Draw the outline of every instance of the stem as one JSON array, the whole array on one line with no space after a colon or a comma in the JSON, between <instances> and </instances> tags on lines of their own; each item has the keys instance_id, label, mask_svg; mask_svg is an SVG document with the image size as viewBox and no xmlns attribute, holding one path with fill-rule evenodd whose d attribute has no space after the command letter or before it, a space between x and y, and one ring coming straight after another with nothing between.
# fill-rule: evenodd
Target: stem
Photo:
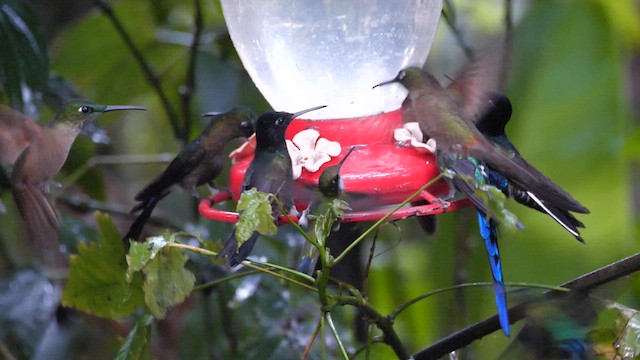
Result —
<instances>
[{"instance_id":1,"label":"stem","mask_svg":"<svg viewBox=\"0 0 640 360\"><path fill-rule=\"evenodd\" d=\"M194 30L192 43L189 49L189 60L186 74L185 83L179 90L182 106L182 114L184 121L184 125L181 138L185 143L188 141L191 125L191 100L196 88L196 72L197 58L203 26L203 21L201 1L199 0L194 0Z\"/></svg>"},{"instance_id":2,"label":"stem","mask_svg":"<svg viewBox=\"0 0 640 360\"><path fill-rule=\"evenodd\" d=\"M115 14L111 6L103 0L93 0L94 4L99 7L102 12L110 21L140 67L147 80L159 98L164 109L176 138L180 139L180 127L178 115L170 103L168 98L161 87L159 78L151 67L147 62L144 56L138 47L134 43L129 34Z\"/></svg>"},{"instance_id":3,"label":"stem","mask_svg":"<svg viewBox=\"0 0 640 360\"><path fill-rule=\"evenodd\" d=\"M436 359L445 356L451 352L466 346L472 342L500 329L498 316L494 315L448 336L414 354L414 359ZM640 270L640 252L579 277L561 285L563 287L575 291L581 291L586 292ZM524 318L526 303L509 308L509 314L510 322L514 323ZM551 291L540 296L539 298L558 296L559 292Z\"/></svg>"},{"instance_id":4,"label":"stem","mask_svg":"<svg viewBox=\"0 0 640 360\"><path fill-rule=\"evenodd\" d=\"M319 320L312 336L307 346L304 351L302 358L302 360L306 360L308 356L312 346L316 339L319 332L320 332L322 321L322 315Z\"/></svg>"},{"instance_id":5,"label":"stem","mask_svg":"<svg viewBox=\"0 0 640 360\"><path fill-rule=\"evenodd\" d=\"M331 316L329 312L326 312L324 315L331 331L335 338L341 352L344 358L344 359L349 360L349 356L342 342L333 322Z\"/></svg>"},{"instance_id":6,"label":"stem","mask_svg":"<svg viewBox=\"0 0 640 360\"><path fill-rule=\"evenodd\" d=\"M253 269L276 277L307 289L313 291L317 291L316 288L275 272L263 267L254 265L250 260L248 261L246 260L242 262L242 265ZM209 250L189 245L178 243L168 243L167 246L185 249L204 255L211 256L217 256L217 253L213 252ZM271 264L265 265L267 266L281 270L282 270L282 267L277 267Z\"/></svg>"},{"instance_id":7,"label":"stem","mask_svg":"<svg viewBox=\"0 0 640 360\"><path fill-rule=\"evenodd\" d=\"M383 341L392 348L396 355L400 359L409 359L410 357L408 352L405 348L393 327L393 320L381 314L367 303L362 298L350 296L346 296L339 299L338 304L343 305L351 305L362 309L376 326L381 330L384 336Z\"/></svg>"},{"instance_id":8,"label":"stem","mask_svg":"<svg viewBox=\"0 0 640 360\"><path fill-rule=\"evenodd\" d=\"M400 305L389 314L388 317L393 320L404 310L418 302L429 297L442 293L459 289L471 287L492 287L495 285L490 282L475 282L473 283L466 283L431 291L423 294ZM542 289L551 291L568 292L569 290L565 288L540 284L505 282L505 286L512 287Z\"/></svg>"},{"instance_id":9,"label":"stem","mask_svg":"<svg viewBox=\"0 0 640 360\"><path fill-rule=\"evenodd\" d=\"M255 270L247 271L226 276L222 278L198 285L193 288L194 291L204 290L218 285L225 282L245 277L251 275L256 274L261 272Z\"/></svg>"},{"instance_id":10,"label":"stem","mask_svg":"<svg viewBox=\"0 0 640 360\"><path fill-rule=\"evenodd\" d=\"M445 0L445 7L443 7L442 16L447 24L451 30L455 38L463 52L468 59L473 59L474 55L473 51L469 45L465 41L461 31L456 25L456 13L455 8L453 4L450 0ZM449 10L445 12L445 8Z\"/></svg>"},{"instance_id":11,"label":"stem","mask_svg":"<svg viewBox=\"0 0 640 360\"><path fill-rule=\"evenodd\" d=\"M390 216L408 203L413 199L418 196L424 190L434 184L444 176L441 172L440 174L424 185L420 188L414 193L376 222L364 232L356 239L337 257L335 259L332 263L337 263L350 251L360 242L382 223L387 220Z\"/></svg>"}]
</instances>

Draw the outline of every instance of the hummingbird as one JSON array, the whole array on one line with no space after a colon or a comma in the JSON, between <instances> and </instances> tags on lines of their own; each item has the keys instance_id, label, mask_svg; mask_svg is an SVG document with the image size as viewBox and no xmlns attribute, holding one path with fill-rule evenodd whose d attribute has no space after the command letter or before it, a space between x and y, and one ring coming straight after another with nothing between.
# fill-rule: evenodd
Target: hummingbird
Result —
<instances>
[{"instance_id":1,"label":"hummingbird","mask_svg":"<svg viewBox=\"0 0 640 360\"><path fill-rule=\"evenodd\" d=\"M352 146L342 159L335 165L329 166L323 170L318 181L318 189L321 195L321 199L312 199L304 213L317 212L314 208L319 207L318 214L323 214L334 199L337 199L343 195L344 191L344 183L340 171L344 163L356 147ZM318 250L310 243L305 241L301 250L301 258L298 267L298 271L310 274L314 270L318 255ZM340 218L337 218L333 225L333 231L339 227Z\"/></svg>"},{"instance_id":2,"label":"hummingbird","mask_svg":"<svg viewBox=\"0 0 640 360\"><path fill-rule=\"evenodd\" d=\"M28 145L15 161L12 173L12 193L19 212L23 219L28 238L33 246L39 253L44 265L57 267L66 265L66 261L58 249L58 221L55 211L45 195L53 184L53 177L60 171L66 160L72 145L84 127L95 120L102 114L106 112L121 110L147 110L137 106L111 106L98 104L84 100L72 100L65 103L61 111L56 114L52 123L36 132Z\"/></svg>"},{"instance_id":3,"label":"hummingbird","mask_svg":"<svg viewBox=\"0 0 640 360\"><path fill-rule=\"evenodd\" d=\"M145 224L158 202L170 193L174 187L180 186L191 193L194 197L198 198L197 187L206 183L213 187L213 182L223 169L224 163L223 151L228 142L235 138L252 136L254 129L255 116L251 110L245 107L236 107L225 113L207 113L202 116L211 117L211 120L202 133L184 147L182 151L171 161L167 168L135 196L135 200L139 202L130 212L134 213L143 210L131 226L123 240L131 239L137 240Z\"/></svg>"},{"instance_id":4,"label":"hummingbird","mask_svg":"<svg viewBox=\"0 0 640 360\"><path fill-rule=\"evenodd\" d=\"M375 87L393 83L400 83L408 90L409 110L418 123L422 132L435 140L437 145L436 160L441 171L451 170L456 175L450 180L455 189L465 194L477 209L481 230L490 262L494 281L494 290L501 326L505 334L509 336L509 324L498 245L497 219L488 212L487 204L474 192L477 188L507 179L508 183L513 183L545 203L555 207L579 213L589 213L587 209L557 185L531 166L526 166L493 144L474 126L474 120L486 112L489 89L482 88L485 84L471 81L472 87L457 86L445 88L430 74L416 67L410 67L400 71L395 78L376 85ZM488 168L494 169L499 179L490 179ZM457 84L464 83L465 79L457 80Z\"/></svg>"},{"instance_id":5,"label":"hummingbird","mask_svg":"<svg viewBox=\"0 0 640 360\"><path fill-rule=\"evenodd\" d=\"M35 121L19 112L5 105L0 105L0 162L5 166L12 167L19 156L24 150L31 143L32 139L40 134L41 128Z\"/></svg>"},{"instance_id":6,"label":"hummingbird","mask_svg":"<svg viewBox=\"0 0 640 360\"><path fill-rule=\"evenodd\" d=\"M285 140L285 133L288 126L293 119L303 114L326 107L322 105L294 113L280 112L268 112L261 115L257 118L255 131L256 139L256 145L255 154L244 176L241 189L243 192L252 188L264 193L270 193L276 196L288 212L290 208L295 210L292 188L293 178L291 159L288 152ZM234 230L219 251L218 257L227 256L227 264L231 267L238 265L249 255L259 236L259 232L254 232L249 239L242 244L239 249ZM274 211L274 219L279 215L279 211Z\"/></svg>"},{"instance_id":7,"label":"hummingbird","mask_svg":"<svg viewBox=\"0 0 640 360\"><path fill-rule=\"evenodd\" d=\"M508 98L500 93L493 92L489 94L488 107L484 116L479 117L475 124L479 131L497 147L501 149L526 168L532 167L522 157L516 148L510 141L505 132L505 127L512 115L512 105ZM579 241L585 243L579 232L578 228L584 228L584 224L577 219L568 211L562 208L556 207L538 199L535 195L508 181L496 181L494 185L500 189L506 196L512 198L519 203L546 214L552 218ZM489 168L490 173L496 171Z\"/></svg>"}]
</instances>

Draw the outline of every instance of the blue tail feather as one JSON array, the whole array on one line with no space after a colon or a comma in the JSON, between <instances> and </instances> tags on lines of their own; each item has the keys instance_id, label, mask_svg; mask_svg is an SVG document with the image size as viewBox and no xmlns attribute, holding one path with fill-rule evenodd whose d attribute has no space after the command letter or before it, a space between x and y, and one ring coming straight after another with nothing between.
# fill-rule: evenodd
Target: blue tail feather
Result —
<instances>
[{"instance_id":1,"label":"blue tail feather","mask_svg":"<svg viewBox=\"0 0 640 360\"><path fill-rule=\"evenodd\" d=\"M498 230L497 223L491 219L487 219L484 213L477 211L480 233L485 241L485 247L488 255L494 282L494 294L501 326L504 333L509 336L510 332L507 303L500 257L498 245Z\"/></svg>"}]
</instances>

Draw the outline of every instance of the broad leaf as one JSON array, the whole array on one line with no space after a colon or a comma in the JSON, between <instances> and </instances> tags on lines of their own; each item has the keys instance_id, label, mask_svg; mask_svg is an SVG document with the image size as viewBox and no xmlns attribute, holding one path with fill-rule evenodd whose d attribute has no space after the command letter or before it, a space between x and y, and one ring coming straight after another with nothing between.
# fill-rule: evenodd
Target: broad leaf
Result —
<instances>
[{"instance_id":1,"label":"broad leaf","mask_svg":"<svg viewBox=\"0 0 640 360\"><path fill-rule=\"evenodd\" d=\"M152 359L150 351L151 324L154 318L148 315L143 315L138 321L134 327L129 333L122 345L115 359L118 360L133 360Z\"/></svg>"},{"instance_id":2,"label":"broad leaf","mask_svg":"<svg viewBox=\"0 0 640 360\"><path fill-rule=\"evenodd\" d=\"M78 254L71 255L69 279L62 295L62 304L71 307L99 316L113 319L132 314L134 310L144 304L141 289L140 278L127 279L127 265L125 259L125 251L120 234L108 215L97 213L96 218L99 226L100 238L99 242L88 245L78 244Z\"/></svg>"},{"instance_id":3,"label":"broad leaf","mask_svg":"<svg viewBox=\"0 0 640 360\"><path fill-rule=\"evenodd\" d=\"M272 208L270 203L269 194L264 193L257 191L254 187L250 190L243 192L238 203L237 209L240 214L237 224L236 231L236 237L239 244L244 242L256 231L264 235L275 234L277 230L272 213Z\"/></svg>"}]
</instances>

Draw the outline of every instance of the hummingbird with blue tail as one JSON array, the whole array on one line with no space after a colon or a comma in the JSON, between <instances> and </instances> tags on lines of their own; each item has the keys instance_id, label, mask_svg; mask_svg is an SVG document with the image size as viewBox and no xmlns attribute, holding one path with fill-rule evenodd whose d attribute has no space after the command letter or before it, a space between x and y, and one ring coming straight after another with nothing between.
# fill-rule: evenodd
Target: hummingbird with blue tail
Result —
<instances>
[{"instance_id":1,"label":"hummingbird with blue tail","mask_svg":"<svg viewBox=\"0 0 640 360\"><path fill-rule=\"evenodd\" d=\"M294 113L280 112L268 112L260 115L256 121L255 133L256 137L256 147L254 156L245 173L242 184L241 191L245 191L254 188L258 191L272 194L277 197L287 212L295 211L293 193L293 175L292 164L285 141L285 132L291 121L300 115L326 107L322 105ZM259 236L259 232L254 232L249 239L242 243L239 248L234 229L227 239L217 257L226 257L228 266L233 267L241 263L251 252ZM280 211L274 209L274 220L280 215Z\"/></svg>"},{"instance_id":2,"label":"hummingbird with blue tail","mask_svg":"<svg viewBox=\"0 0 640 360\"><path fill-rule=\"evenodd\" d=\"M220 173L224 166L224 156L223 152L227 144L235 138L248 137L254 133L255 116L249 108L243 107L236 107L224 113L214 112L203 114L204 117L211 117L210 122L198 136L184 147L170 163L167 168L135 196L135 200L139 202L130 212L142 211L122 240L126 241L130 239L137 241L147 221L158 202L169 194L175 187L181 187L197 198L199 198L196 188L201 185L207 184L214 188L214 180Z\"/></svg>"},{"instance_id":3,"label":"hummingbird with blue tail","mask_svg":"<svg viewBox=\"0 0 640 360\"><path fill-rule=\"evenodd\" d=\"M532 166L524 160L516 148L508 138L505 132L505 128L512 115L512 106L510 100L505 96L499 93L493 92L489 94L488 103L488 108L485 115L477 119L475 124L479 131L497 147L501 149L526 168L531 168ZM503 178L498 175L493 175L495 179L493 185L497 187L508 197L512 198L519 203L546 214L559 224L579 241L584 243L578 228L584 228L584 224L572 215L568 210L554 206L537 198L533 193L527 191ZM489 168L490 175L496 171Z\"/></svg>"},{"instance_id":4,"label":"hummingbird with blue tail","mask_svg":"<svg viewBox=\"0 0 640 360\"><path fill-rule=\"evenodd\" d=\"M516 160L503 150L493 145L473 124L476 119L483 116L487 110L487 97L491 89L481 81L466 82L462 92L454 91L458 88L445 88L430 74L417 67L410 67L400 71L395 78L376 85L380 86L393 83L400 83L408 90L409 106L407 110L418 121L422 133L436 141L436 160L440 170L454 172L451 181L455 189L466 195L476 208L485 245L489 257L494 283L494 288L501 328L506 335L510 334L505 291L499 251L497 244L499 214L492 214L484 199L476 194L476 190L488 185L496 184L505 180L535 195L539 199L552 206L579 213L590 212L566 192L534 168ZM494 170L498 178L491 180L489 168ZM518 221L515 227L521 227Z\"/></svg>"},{"instance_id":5,"label":"hummingbird with blue tail","mask_svg":"<svg viewBox=\"0 0 640 360\"><path fill-rule=\"evenodd\" d=\"M318 181L318 190L320 194L317 199L312 199L304 213L308 214L311 213L326 214L333 200L340 198L344 193L344 182L340 173L342 167L349 156L354 150L356 146L352 146L342 159L335 165L329 166L322 171ZM301 255L298 267L298 271L309 274L310 275L315 268L318 256L318 249L309 242L305 241L301 250ZM332 230L338 230L340 219L337 215L333 223Z\"/></svg>"},{"instance_id":6,"label":"hummingbird with blue tail","mask_svg":"<svg viewBox=\"0 0 640 360\"><path fill-rule=\"evenodd\" d=\"M85 126L93 122L101 115L107 112L126 110L147 110L137 106L121 106L103 105L83 100L71 100L64 104L62 110L57 113L51 124L34 133L29 143L16 159L12 171L12 193L19 212L24 222L27 236L45 266L57 268L66 266L66 260L59 250L58 237L58 220L55 210L47 198L46 194L54 184L53 178L60 171L66 160L72 145Z\"/></svg>"}]
</instances>

